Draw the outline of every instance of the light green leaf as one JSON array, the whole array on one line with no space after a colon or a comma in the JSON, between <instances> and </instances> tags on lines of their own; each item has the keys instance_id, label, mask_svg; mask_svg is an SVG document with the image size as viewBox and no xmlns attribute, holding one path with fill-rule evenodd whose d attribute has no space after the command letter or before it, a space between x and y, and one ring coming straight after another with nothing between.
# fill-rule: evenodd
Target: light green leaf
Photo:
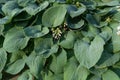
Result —
<instances>
[{"instance_id":1,"label":"light green leaf","mask_svg":"<svg viewBox=\"0 0 120 80\"><path fill-rule=\"evenodd\" d=\"M6 68L5 69L6 72L12 74L16 74L20 72L24 67L25 65L25 61L22 59L20 59L11 64L8 64Z\"/></svg>"},{"instance_id":2,"label":"light green leaf","mask_svg":"<svg viewBox=\"0 0 120 80\"><path fill-rule=\"evenodd\" d=\"M57 52L58 50L58 45L54 45L52 39L53 38L39 38L34 40L36 41L34 42L35 46L34 49L35 53L39 54L37 55L42 55L47 58L48 57L52 54Z\"/></svg>"},{"instance_id":3,"label":"light green leaf","mask_svg":"<svg viewBox=\"0 0 120 80\"><path fill-rule=\"evenodd\" d=\"M63 80L63 74L54 74L51 72L49 70L47 74L46 72L43 80Z\"/></svg>"},{"instance_id":4,"label":"light green leaf","mask_svg":"<svg viewBox=\"0 0 120 80\"><path fill-rule=\"evenodd\" d=\"M113 30L112 39L113 51L115 53L116 53L120 51L120 47L119 49L120 45L120 36L118 35L117 34L117 28L119 25L119 23L117 22L111 22L110 24L110 28L111 26Z\"/></svg>"},{"instance_id":5,"label":"light green leaf","mask_svg":"<svg viewBox=\"0 0 120 80\"><path fill-rule=\"evenodd\" d=\"M67 10L66 10L65 6L61 5L57 6L55 6L50 8L46 10L42 17L42 22L44 26L49 27L56 27L60 25L61 25L64 20L65 15L66 15Z\"/></svg>"},{"instance_id":6,"label":"light green leaf","mask_svg":"<svg viewBox=\"0 0 120 80\"><path fill-rule=\"evenodd\" d=\"M23 9L26 10L27 13L31 15L35 15L39 12L45 9L49 4L47 1L44 1L44 2L40 4L40 6L35 5L37 4L31 4L28 6Z\"/></svg>"},{"instance_id":7,"label":"light green leaf","mask_svg":"<svg viewBox=\"0 0 120 80\"><path fill-rule=\"evenodd\" d=\"M5 50L1 48L0 49L0 73L2 71L6 63L7 59L7 54Z\"/></svg>"},{"instance_id":8,"label":"light green leaf","mask_svg":"<svg viewBox=\"0 0 120 80\"><path fill-rule=\"evenodd\" d=\"M102 79L105 80L120 80L120 79L116 73L110 70L106 71L102 76Z\"/></svg>"},{"instance_id":9,"label":"light green leaf","mask_svg":"<svg viewBox=\"0 0 120 80\"><path fill-rule=\"evenodd\" d=\"M96 64L100 58L102 54L104 45L105 43L103 39L99 36L96 36L93 41L92 40L90 47L89 44L83 41L78 40L75 44L74 47L74 52L76 57L80 64L88 68L90 68Z\"/></svg>"},{"instance_id":10,"label":"light green leaf","mask_svg":"<svg viewBox=\"0 0 120 80\"><path fill-rule=\"evenodd\" d=\"M74 80L71 78L73 78L78 65L76 60L73 56L72 59L71 57L64 69L64 80Z\"/></svg>"},{"instance_id":11,"label":"light green leaf","mask_svg":"<svg viewBox=\"0 0 120 80\"><path fill-rule=\"evenodd\" d=\"M2 73L0 73L0 79L2 80Z\"/></svg>"},{"instance_id":12,"label":"light green leaf","mask_svg":"<svg viewBox=\"0 0 120 80\"><path fill-rule=\"evenodd\" d=\"M19 76L17 80L33 80L33 77L29 70L28 70L24 72L23 71L22 75Z\"/></svg>"},{"instance_id":13,"label":"light green leaf","mask_svg":"<svg viewBox=\"0 0 120 80\"><path fill-rule=\"evenodd\" d=\"M78 68L77 68L72 80L86 80L88 75L89 75L89 72L86 68L79 65Z\"/></svg>"},{"instance_id":14,"label":"light green leaf","mask_svg":"<svg viewBox=\"0 0 120 80\"><path fill-rule=\"evenodd\" d=\"M6 36L5 34L5 39L3 45L3 47L6 51L11 52L15 52L21 49L25 48L29 40L29 38L25 36L24 31L22 28L18 27L15 27L13 28L7 32Z\"/></svg>"},{"instance_id":15,"label":"light green leaf","mask_svg":"<svg viewBox=\"0 0 120 80\"><path fill-rule=\"evenodd\" d=\"M35 26L31 26L24 29L26 36L30 37L31 38L36 38L41 37L47 34L48 32L49 34L49 29L47 27L43 27L42 29L41 25L37 25Z\"/></svg>"},{"instance_id":16,"label":"light green leaf","mask_svg":"<svg viewBox=\"0 0 120 80\"><path fill-rule=\"evenodd\" d=\"M74 47L75 37L75 33L73 31L69 31L65 36L65 39L60 42L59 45L63 47L63 48L70 49Z\"/></svg>"},{"instance_id":17,"label":"light green leaf","mask_svg":"<svg viewBox=\"0 0 120 80\"><path fill-rule=\"evenodd\" d=\"M29 68L30 68L30 72L38 79L41 77L40 74L43 68L43 66L45 62L45 57L44 59L42 55L35 55L37 54L33 52L26 60L26 62Z\"/></svg>"},{"instance_id":18,"label":"light green leaf","mask_svg":"<svg viewBox=\"0 0 120 80\"><path fill-rule=\"evenodd\" d=\"M50 69L56 74L64 72L63 71L63 69L65 65L67 62L67 54L65 50L63 48L62 50L59 54L58 56L53 55L52 63L50 65Z\"/></svg>"}]
</instances>

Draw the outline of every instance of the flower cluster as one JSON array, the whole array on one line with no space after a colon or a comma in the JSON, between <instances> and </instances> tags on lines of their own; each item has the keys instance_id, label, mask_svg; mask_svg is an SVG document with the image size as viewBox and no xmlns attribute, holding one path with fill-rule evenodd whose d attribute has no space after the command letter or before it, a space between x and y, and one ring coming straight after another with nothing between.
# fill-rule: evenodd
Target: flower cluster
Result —
<instances>
[{"instance_id":1,"label":"flower cluster","mask_svg":"<svg viewBox=\"0 0 120 80\"><path fill-rule=\"evenodd\" d=\"M59 28L55 28L57 29L52 28L52 34L55 39L59 39L61 36L62 32Z\"/></svg>"},{"instance_id":2,"label":"flower cluster","mask_svg":"<svg viewBox=\"0 0 120 80\"><path fill-rule=\"evenodd\" d=\"M120 37L120 26L118 26L117 29L117 35L119 35Z\"/></svg>"}]
</instances>

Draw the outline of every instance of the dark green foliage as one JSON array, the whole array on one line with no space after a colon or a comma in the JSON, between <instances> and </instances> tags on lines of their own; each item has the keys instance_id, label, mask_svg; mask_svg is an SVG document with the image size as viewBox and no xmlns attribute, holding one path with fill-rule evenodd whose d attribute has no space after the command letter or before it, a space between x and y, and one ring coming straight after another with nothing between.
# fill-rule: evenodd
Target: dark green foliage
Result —
<instances>
[{"instance_id":1,"label":"dark green foliage","mask_svg":"<svg viewBox=\"0 0 120 80\"><path fill-rule=\"evenodd\" d=\"M16 77L16 80L120 80L120 29L116 29L120 27L120 0L0 0L0 80L15 80L12 78Z\"/></svg>"}]
</instances>

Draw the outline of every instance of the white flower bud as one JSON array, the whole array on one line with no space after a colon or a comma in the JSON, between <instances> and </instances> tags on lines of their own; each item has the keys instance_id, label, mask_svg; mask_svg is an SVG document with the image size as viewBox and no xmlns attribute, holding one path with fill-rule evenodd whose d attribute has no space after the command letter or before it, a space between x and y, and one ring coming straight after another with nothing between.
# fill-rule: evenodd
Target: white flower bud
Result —
<instances>
[{"instance_id":1,"label":"white flower bud","mask_svg":"<svg viewBox=\"0 0 120 80\"><path fill-rule=\"evenodd\" d=\"M118 31L117 34L118 35L120 36L120 31Z\"/></svg>"},{"instance_id":2,"label":"white flower bud","mask_svg":"<svg viewBox=\"0 0 120 80\"><path fill-rule=\"evenodd\" d=\"M120 31L120 26L119 27L118 25L117 30Z\"/></svg>"}]
</instances>

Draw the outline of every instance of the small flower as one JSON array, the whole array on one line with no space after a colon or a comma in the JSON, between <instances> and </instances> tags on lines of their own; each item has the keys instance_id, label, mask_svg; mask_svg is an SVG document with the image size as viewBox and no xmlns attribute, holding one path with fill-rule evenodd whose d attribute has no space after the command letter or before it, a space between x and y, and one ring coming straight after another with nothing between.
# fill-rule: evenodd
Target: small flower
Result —
<instances>
[{"instance_id":1,"label":"small flower","mask_svg":"<svg viewBox=\"0 0 120 80\"><path fill-rule=\"evenodd\" d=\"M58 28L54 29L52 29L52 34L53 32L52 36L56 39L59 39L60 38L62 33L60 29Z\"/></svg>"},{"instance_id":2,"label":"small flower","mask_svg":"<svg viewBox=\"0 0 120 80\"><path fill-rule=\"evenodd\" d=\"M117 34L118 35L120 36L120 31L118 31Z\"/></svg>"},{"instance_id":3,"label":"small flower","mask_svg":"<svg viewBox=\"0 0 120 80\"><path fill-rule=\"evenodd\" d=\"M119 27L118 25L117 30L120 31L120 26Z\"/></svg>"}]
</instances>

